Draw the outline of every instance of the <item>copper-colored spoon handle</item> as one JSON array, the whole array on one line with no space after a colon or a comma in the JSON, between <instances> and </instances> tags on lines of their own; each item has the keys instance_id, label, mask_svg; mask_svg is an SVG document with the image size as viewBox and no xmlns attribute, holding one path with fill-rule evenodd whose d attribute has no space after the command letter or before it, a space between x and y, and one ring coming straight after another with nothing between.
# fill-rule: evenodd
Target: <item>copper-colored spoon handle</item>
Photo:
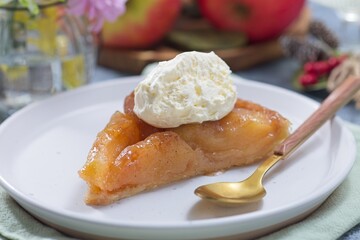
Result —
<instances>
[{"instance_id":1,"label":"copper-colored spoon handle","mask_svg":"<svg viewBox=\"0 0 360 240\"><path fill-rule=\"evenodd\" d=\"M355 93L360 89L360 77L356 77L350 76L324 100L318 109L301 125L286 139L274 150L274 154L278 155L287 156L292 152L306 140L316 131L328 120L335 115L335 114L339 109L350 101Z\"/></svg>"}]
</instances>

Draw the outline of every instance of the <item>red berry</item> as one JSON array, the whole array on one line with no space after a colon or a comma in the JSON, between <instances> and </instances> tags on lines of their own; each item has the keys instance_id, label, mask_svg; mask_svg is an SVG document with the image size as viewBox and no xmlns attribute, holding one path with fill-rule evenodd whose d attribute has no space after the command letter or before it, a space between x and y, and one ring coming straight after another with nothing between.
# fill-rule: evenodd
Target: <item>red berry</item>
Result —
<instances>
[{"instance_id":1,"label":"red berry","mask_svg":"<svg viewBox=\"0 0 360 240\"><path fill-rule=\"evenodd\" d=\"M303 69L304 67L304 72L307 73L316 73L315 70L314 65L315 67L315 62L307 62L306 64L305 62Z\"/></svg>"},{"instance_id":2,"label":"red berry","mask_svg":"<svg viewBox=\"0 0 360 240\"><path fill-rule=\"evenodd\" d=\"M313 85L317 83L318 81L318 77L314 74L309 73L302 75L299 79L301 85L305 87Z\"/></svg>"},{"instance_id":3,"label":"red berry","mask_svg":"<svg viewBox=\"0 0 360 240\"><path fill-rule=\"evenodd\" d=\"M318 61L320 62L315 62L313 67L316 74L319 75L320 75L330 72L331 69L330 68L329 64L325 61Z\"/></svg>"}]
</instances>

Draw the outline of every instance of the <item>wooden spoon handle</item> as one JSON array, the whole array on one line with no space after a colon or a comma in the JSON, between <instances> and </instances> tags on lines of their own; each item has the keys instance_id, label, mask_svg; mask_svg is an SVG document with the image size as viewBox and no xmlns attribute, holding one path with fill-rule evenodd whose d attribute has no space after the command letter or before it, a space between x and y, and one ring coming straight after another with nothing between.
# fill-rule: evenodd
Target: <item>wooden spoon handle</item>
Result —
<instances>
[{"instance_id":1,"label":"wooden spoon handle","mask_svg":"<svg viewBox=\"0 0 360 240\"><path fill-rule=\"evenodd\" d=\"M339 109L351 100L353 96L360 88L360 77L350 76L326 98L317 110L301 125L286 139L274 150L274 154L280 155L287 156L295 150L299 146L305 141L325 123L329 119L334 116L338 109Z\"/></svg>"}]
</instances>

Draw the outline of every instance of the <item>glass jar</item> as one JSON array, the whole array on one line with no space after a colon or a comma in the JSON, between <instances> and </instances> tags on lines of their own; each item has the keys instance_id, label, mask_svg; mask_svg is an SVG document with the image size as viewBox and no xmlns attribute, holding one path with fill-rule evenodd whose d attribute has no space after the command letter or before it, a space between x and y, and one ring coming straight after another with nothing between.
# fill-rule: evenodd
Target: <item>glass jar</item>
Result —
<instances>
[{"instance_id":1,"label":"glass jar","mask_svg":"<svg viewBox=\"0 0 360 240\"><path fill-rule=\"evenodd\" d=\"M0 7L0 108L5 112L10 113L34 101L45 98L56 93L81 86L88 83L90 79L95 60L95 45L94 38L88 30L86 25L82 19L66 14L66 6L63 1L55 1L55 3L47 4L40 6L40 11L38 15L33 15L26 9L18 7Z\"/></svg>"}]
</instances>

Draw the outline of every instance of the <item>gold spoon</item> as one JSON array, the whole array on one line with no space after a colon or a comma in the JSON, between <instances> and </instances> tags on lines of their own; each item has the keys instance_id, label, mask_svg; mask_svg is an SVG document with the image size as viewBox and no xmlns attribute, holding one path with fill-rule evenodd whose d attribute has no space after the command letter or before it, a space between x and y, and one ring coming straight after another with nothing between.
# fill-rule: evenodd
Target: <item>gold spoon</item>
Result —
<instances>
[{"instance_id":1,"label":"gold spoon","mask_svg":"<svg viewBox=\"0 0 360 240\"><path fill-rule=\"evenodd\" d=\"M336 111L350 101L353 96L360 88L360 77L354 77L350 76L324 100L320 106L310 117L274 150L273 155L264 161L255 171L250 177L240 182L221 182L204 185L199 187L195 190L195 194L203 199L208 200L217 204L234 206L259 201L266 195L266 191L262 184L262 179L266 172L280 160L287 157L325 123L329 119L335 115Z\"/></svg>"}]
</instances>

